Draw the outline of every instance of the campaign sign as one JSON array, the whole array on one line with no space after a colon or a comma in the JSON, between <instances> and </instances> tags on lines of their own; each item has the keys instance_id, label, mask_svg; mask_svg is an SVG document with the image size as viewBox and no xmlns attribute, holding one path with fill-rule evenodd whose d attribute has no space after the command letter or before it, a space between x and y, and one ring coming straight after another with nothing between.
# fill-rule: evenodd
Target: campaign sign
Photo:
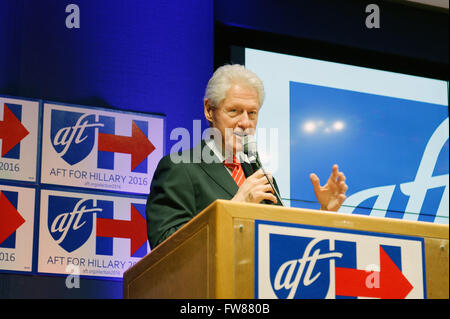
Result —
<instances>
[{"instance_id":1,"label":"campaign sign","mask_svg":"<svg viewBox=\"0 0 450 319\"><path fill-rule=\"evenodd\" d=\"M6 179L36 182L36 172L39 110L39 102L35 101L15 99L0 97L0 178Z\"/></svg>"},{"instance_id":2,"label":"campaign sign","mask_svg":"<svg viewBox=\"0 0 450 319\"><path fill-rule=\"evenodd\" d=\"M133 265L150 251L149 245L147 241L147 233L145 213L145 200L127 197L94 195L81 193L41 190L41 206L39 237L38 273L68 274L68 267L78 267L80 275L88 276L122 278L124 272Z\"/></svg>"},{"instance_id":3,"label":"campaign sign","mask_svg":"<svg viewBox=\"0 0 450 319\"><path fill-rule=\"evenodd\" d=\"M42 162L42 183L46 183L62 185L128 192L148 195L151 179L158 163L163 154L164 119L160 117L148 115L101 110L92 108L67 106L44 103Z\"/></svg>"},{"instance_id":4,"label":"campaign sign","mask_svg":"<svg viewBox=\"0 0 450 319\"><path fill-rule=\"evenodd\" d=\"M422 238L333 228L261 221L255 221L255 298L295 299L350 298L383 298L392 299L415 298L426 298L424 251L424 243Z\"/></svg>"},{"instance_id":5,"label":"campaign sign","mask_svg":"<svg viewBox=\"0 0 450 319\"><path fill-rule=\"evenodd\" d=\"M3 185L0 185L0 270L32 272L32 266L33 236L34 222L35 200L35 190L31 188L16 187Z\"/></svg>"}]
</instances>

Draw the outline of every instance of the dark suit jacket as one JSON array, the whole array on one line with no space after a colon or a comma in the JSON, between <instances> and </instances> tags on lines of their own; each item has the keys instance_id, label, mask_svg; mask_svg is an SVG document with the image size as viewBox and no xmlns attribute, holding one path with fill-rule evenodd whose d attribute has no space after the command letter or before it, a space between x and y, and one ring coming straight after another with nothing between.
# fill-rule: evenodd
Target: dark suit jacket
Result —
<instances>
[{"instance_id":1,"label":"dark suit jacket","mask_svg":"<svg viewBox=\"0 0 450 319\"><path fill-rule=\"evenodd\" d=\"M217 199L230 199L238 192L238 187L224 165L220 163L203 140L196 148L179 154L188 162L173 163L169 155L162 158L159 163L153 177L146 206L147 228L150 246L154 248L192 218ZM214 156L217 160L212 163L207 163L199 155L205 146L210 152L210 156ZM253 175L253 170L249 163L242 163L245 176ZM275 180L274 185L278 189Z\"/></svg>"}]
</instances>

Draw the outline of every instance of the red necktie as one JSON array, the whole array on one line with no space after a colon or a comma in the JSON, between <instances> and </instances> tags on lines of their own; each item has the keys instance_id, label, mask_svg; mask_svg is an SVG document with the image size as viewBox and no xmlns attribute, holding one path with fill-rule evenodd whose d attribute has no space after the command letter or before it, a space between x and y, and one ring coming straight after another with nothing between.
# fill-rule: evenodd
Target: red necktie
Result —
<instances>
[{"instance_id":1,"label":"red necktie","mask_svg":"<svg viewBox=\"0 0 450 319\"><path fill-rule=\"evenodd\" d=\"M240 162L239 163L234 155L233 157L233 161L231 164L228 160L224 161L224 165L228 168L232 170L232 177L238 186L239 188L245 180L245 176L241 165Z\"/></svg>"}]
</instances>

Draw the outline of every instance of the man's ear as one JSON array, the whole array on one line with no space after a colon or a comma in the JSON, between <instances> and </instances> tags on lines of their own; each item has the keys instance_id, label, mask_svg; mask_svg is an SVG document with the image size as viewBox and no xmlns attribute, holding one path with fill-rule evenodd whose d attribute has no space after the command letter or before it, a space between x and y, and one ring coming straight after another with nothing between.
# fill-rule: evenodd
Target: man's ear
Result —
<instances>
[{"instance_id":1,"label":"man's ear","mask_svg":"<svg viewBox=\"0 0 450 319\"><path fill-rule=\"evenodd\" d=\"M204 100L204 114L206 119L210 124L214 122L213 120L214 116L214 110L209 101L206 97Z\"/></svg>"}]
</instances>

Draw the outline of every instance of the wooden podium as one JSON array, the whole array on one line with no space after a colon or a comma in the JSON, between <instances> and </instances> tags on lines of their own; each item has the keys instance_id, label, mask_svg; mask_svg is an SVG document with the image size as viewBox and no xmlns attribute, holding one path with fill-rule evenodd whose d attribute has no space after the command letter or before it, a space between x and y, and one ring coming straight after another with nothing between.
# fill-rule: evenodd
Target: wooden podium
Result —
<instances>
[{"instance_id":1,"label":"wooden podium","mask_svg":"<svg viewBox=\"0 0 450 319\"><path fill-rule=\"evenodd\" d=\"M371 232L404 236L411 236L423 239L424 246L425 298L449 298L449 226L395 219L344 214L306 209L286 208L277 206L254 204L241 204L223 200L217 200L152 251L124 274L123 283L124 298L255 298L255 221L265 221L332 228L347 231Z\"/></svg>"}]
</instances>

